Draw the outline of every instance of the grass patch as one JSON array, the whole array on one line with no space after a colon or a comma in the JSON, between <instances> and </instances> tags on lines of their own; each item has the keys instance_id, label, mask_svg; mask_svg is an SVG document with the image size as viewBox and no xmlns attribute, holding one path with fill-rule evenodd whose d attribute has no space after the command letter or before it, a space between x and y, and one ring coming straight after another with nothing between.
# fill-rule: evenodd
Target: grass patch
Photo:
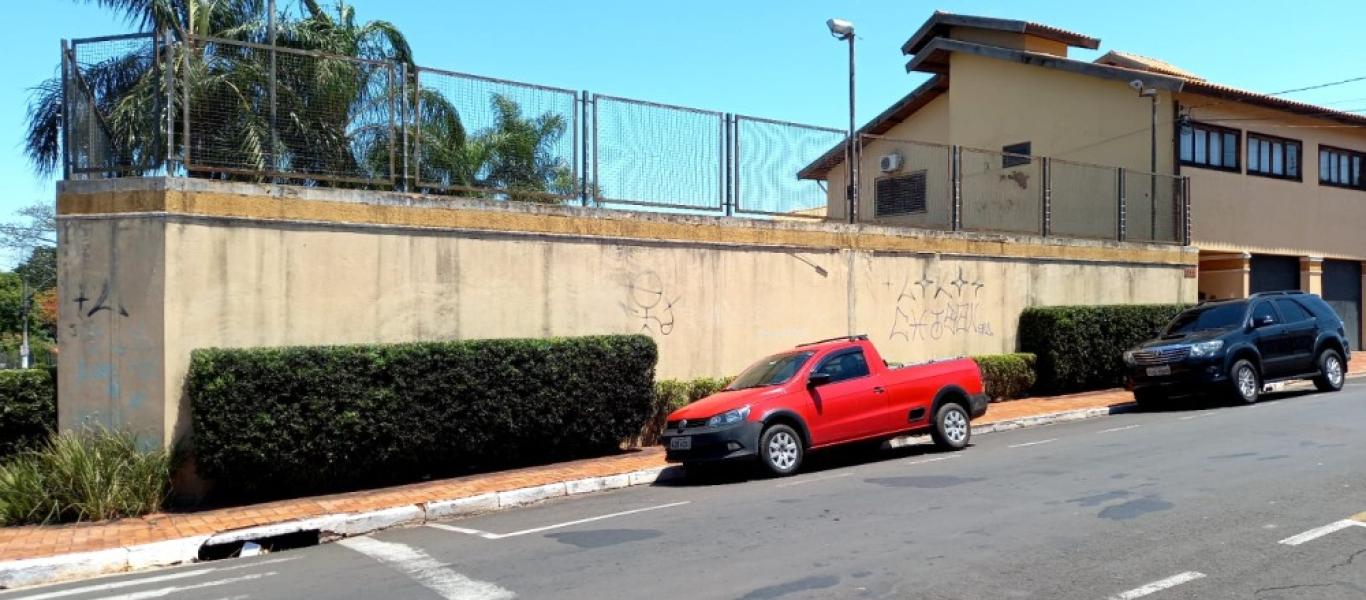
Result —
<instances>
[{"instance_id":1,"label":"grass patch","mask_svg":"<svg viewBox=\"0 0 1366 600\"><path fill-rule=\"evenodd\" d=\"M0 523L7 525L43 524L105 520L143 515L160 511L169 493L171 465L170 454L159 447L149 451L141 450L138 437L132 434L97 430L51 435L46 442L33 449L14 455L0 465Z\"/></svg>"}]
</instances>

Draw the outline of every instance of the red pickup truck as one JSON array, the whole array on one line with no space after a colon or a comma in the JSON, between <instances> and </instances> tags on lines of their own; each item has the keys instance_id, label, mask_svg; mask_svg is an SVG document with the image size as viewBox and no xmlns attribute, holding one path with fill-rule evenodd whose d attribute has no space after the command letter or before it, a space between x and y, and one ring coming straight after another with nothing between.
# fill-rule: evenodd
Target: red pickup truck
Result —
<instances>
[{"instance_id":1,"label":"red pickup truck","mask_svg":"<svg viewBox=\"0 0 1366 600\"><path fill-rule=\"evenodd\" d=\"M764 467L779 477L797 472L806 452L845 443L929 431L937 445L952 450L964 448L970 440L970 421L986 413L987 401L977 364L969 359L952 359L894 368L888 366L865 335L812 342L761 360L742 372L726 389L669 414L662 440L669 461L690 464L757 456Z\"/></svg>"}]
</instances>

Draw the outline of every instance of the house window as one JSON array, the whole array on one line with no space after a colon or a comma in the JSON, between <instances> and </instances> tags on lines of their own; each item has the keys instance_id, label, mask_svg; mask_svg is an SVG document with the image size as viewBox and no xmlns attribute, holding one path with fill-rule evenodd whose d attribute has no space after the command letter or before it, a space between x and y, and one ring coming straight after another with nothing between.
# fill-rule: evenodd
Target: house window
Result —
<instances>
[{"instance_id":1,"label":"house window","mask_svg":"<svg viewBox=\"0 0 1366 600\"><path fill-rule=\"evenodd\" d=\"M1028 155L1032 155L1030 142L1024 142L1008 145L1003 147L1002 151L1005 155L1002 160L1002 168L1009 168L1031 164L1031 161Z\"/></svg>"},{"instance_id":2,"label":"house window","mask_svg":"<svg viewBox=\"0 0 1366 600\"><path fill-rule=\"evenodd\" d=\"M1361 189L1366 189L1366 181L1363 177L1363 162L1366 162L1366 154L1354 151L1320 145L1319 156L1319 180L1321 185L1325 185Z\"/></svg>"},{"instance_id":3,"label":"house window","mask_svg":"<svg viewBox=\"0 0 1366 600\"><path fill-rule=\"evenodd\" d=\"M875 183L875 216L893 216L927 212L926 186L927 182L927 172L923 170L903 175L878 179Z\"/></svg>"},{"instance_id":4,"label":"house window","mask_svg":"<svg viewBox=\"0 0 1366 600\"><path fill-rule=\"evenodd\" d=\"M1300 158L1302 154L1302 145L1300 141L1249 132L1247 136L1247 173L1264 176L1299 180L1301 176Z\"/></svg>"},{"instance_id":5,"label":"house window","mask_svg":"<svg viewBox=\"0 0 1366 600\"><path fill-rule=\"evenodd\" d=\"M1180 138L1180 164L1230 171L1240 171L1239 157L1240 131L1204 123L1190 122L1182 126Z\"/></svg>"}]
</instances>

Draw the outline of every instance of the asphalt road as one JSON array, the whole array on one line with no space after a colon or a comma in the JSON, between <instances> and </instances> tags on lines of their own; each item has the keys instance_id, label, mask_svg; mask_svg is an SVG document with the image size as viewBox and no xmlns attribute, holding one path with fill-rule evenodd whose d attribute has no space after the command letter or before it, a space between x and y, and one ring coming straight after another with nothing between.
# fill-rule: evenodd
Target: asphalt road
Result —
<instances>
[{"instance_id":1,"label":"asphalt road","mask_svg":"<svg viewBox=\"0 0 1366 600\"><path fill-rule=\"evenodd\" d=\"M291 551L1 594L0 600L199 598L715 598L1134 599L1139 598L1366 599L1366 524L1349 518L1366 510L1366 384L1357 379L1339 394L1285 394L1251 407L1205 407L1138 413L980 436L963 452L943 453L917 446L895 450L861 449L811 457L810 470L790 479L749 479L742 473L572 498L521 509Z\"/></svg>"}]
</instances>

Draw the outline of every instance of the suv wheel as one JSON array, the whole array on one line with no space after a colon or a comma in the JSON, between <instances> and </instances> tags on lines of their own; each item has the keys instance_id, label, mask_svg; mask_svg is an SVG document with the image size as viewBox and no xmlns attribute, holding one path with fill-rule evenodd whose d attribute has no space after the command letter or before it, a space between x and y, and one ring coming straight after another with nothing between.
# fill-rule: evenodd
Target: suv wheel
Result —
<instances>
[{"instance_id":1,"label":"suv wheel","mask_svg":"<svg viewBox=\"0 0 1366 600\"><path fill-rule=\"evenodd\" d=\"M1345 368L1341 355L1333 349L1325 349L1320 353L1317 363L1319 367L1320 375L1313 380L1318 391L1333 392L1341 390L1344 384Z\"/></svg>"},{"instance_id":2,"label":"suv wheel","mask_svg":"<svg viewBox=\"0 0 1366 600\"><path fill-rule=\"evenodd\" d=\"M776 424L766 429L760 437L760 453L763 465L771 474L779 476L786 476L795 473L801 466L804 451L800 435L790 426L782 424Z\"/></svg>"},{"instance_id":3,"label":"suv wheel","mask_svg":"<svg viewBox=\"0 0 1366 600\"><path fill-rule=\"evenodd\" d=\"M935 444L941 448L949 450L959 450L967 446L971 436L970 417L961 404L951 402L943 405L937 412L935 417L934 426L931 431L931 436Z\"/></svg>"},{"instance_id":4,"label":"suv wheel","mask_svg":"<svg viewBox=\"0 0 1366 600\"><path fill-rule=\"evenodd\" d=\"M1241 359L1235 362L1230 372L1234 398L1245 404L1255 404L1259 398L1261 390L1261 379L1256 367L1252 362L1246 359Z\"/></svg>"}]
</instances>

